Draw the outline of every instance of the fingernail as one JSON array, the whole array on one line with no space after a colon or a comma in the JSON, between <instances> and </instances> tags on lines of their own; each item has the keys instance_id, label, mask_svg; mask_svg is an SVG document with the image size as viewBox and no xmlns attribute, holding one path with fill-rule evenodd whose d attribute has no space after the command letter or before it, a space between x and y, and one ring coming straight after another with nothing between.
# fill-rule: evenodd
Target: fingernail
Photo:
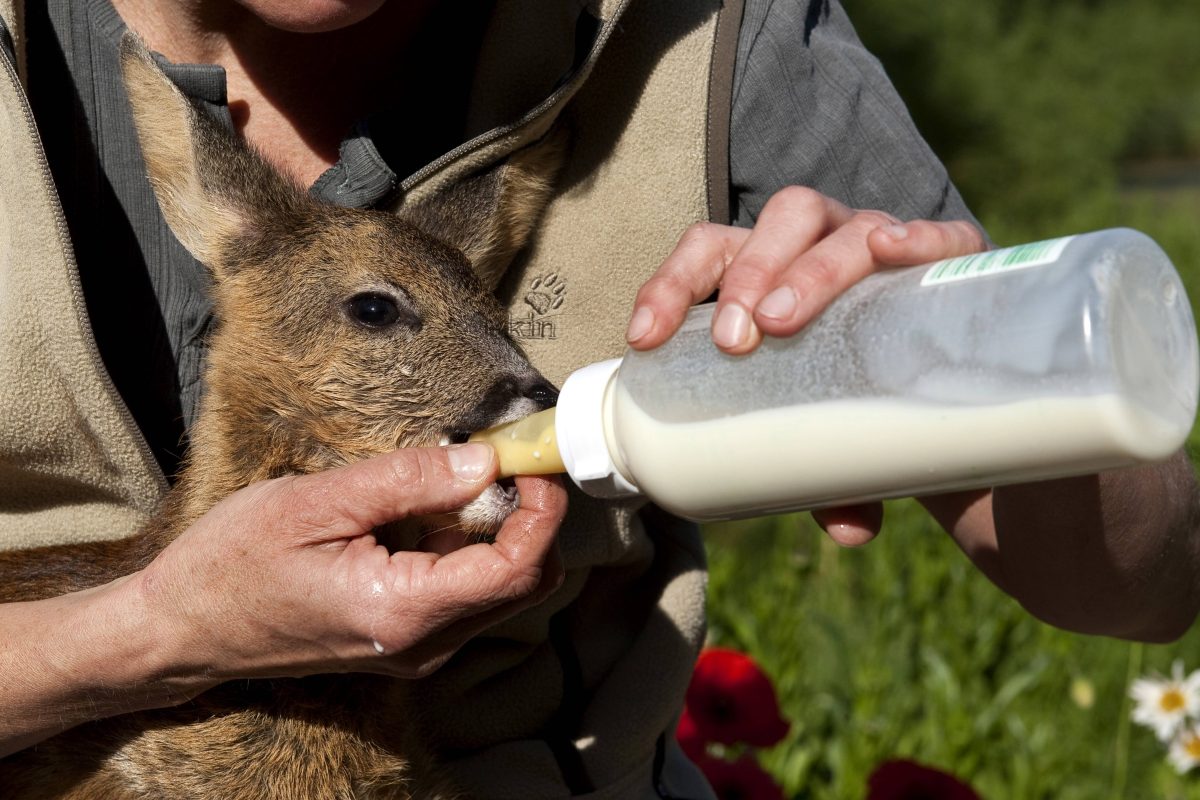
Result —
<instances>
[{"instance_id":1,"label":"fingernail","mask_svg":"<svg viewBox=\"0 0 1200 800\"><path fill-rule=\"evenodd\" d=\"M746 309L737 303L729 303L724 305L714 321L712 332L712 337L715 343L722 347L729 348L736 348L746 343L750 336L752 322Z\"/></svg>"},{"instance_id":2,"label":"fingernail","mask_svg":"<svg viewBox=\"0 0 1200 800\"><path fill-rule=\"evenodd\" d=\"M826 526L826 532L835 543L842 547L852 548L860 547L868 543L874 538L874 534L870 531L861 527L844 523L833 523Z\"/></svg>"},{"instance_id":3,"label":"fingernail","mask_svg":"<svg viewBox=\"0 0 1200 800\"><path fill-rule=\"evenodd\" d=\"M896 241L905 240L908 236L908 230L906 226L901 224L893 224L881 227L881 229L888 237Z\"/></svg>"},{"instance_id":4,"label":"fingernail","mask_svg":"<svg viewBox=\"0 0 1200 800\"><path fill-rule=\"evenodd\" d=\"M770 293L761 301L756 309L757 313L769 318L779 320L786 320L791 318L797 308L797 299L795 291L789 286L781 286Z\"/></svg>"},{"instance_id":5,"label":"fingernail","mask_svg":"<svg viewBox=\"0 0 1200 800\"><path fill-rule=\"evenodd\" d=\"M447 458L451 468L458 478L467 482L477 482L488 475L492 460L492 454L490 446L480 443L468 443L446 447Z\"/></svg>"},{"instance_id":6,"label":"fingernail","mask_svg":"<svg viewBox=\"0 0 1200 800\"><path fill-rule=\"evenodd\" d=\"M635 342L642 338L650 332L654 325L655 317L654 313L649 307L643 306L636 310L631 319L627 330L626 337L627 341L631 343Z\"/></svg>"}]
</instances>

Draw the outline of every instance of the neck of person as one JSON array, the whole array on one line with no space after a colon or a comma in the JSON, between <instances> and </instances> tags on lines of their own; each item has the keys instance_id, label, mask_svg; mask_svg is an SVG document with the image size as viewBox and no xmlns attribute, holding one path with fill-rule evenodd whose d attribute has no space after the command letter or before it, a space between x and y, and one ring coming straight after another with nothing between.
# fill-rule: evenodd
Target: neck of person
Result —
<instances>
[{"instance_id":1,"label":"neck of person","mask_svg":"<svg viewBox=\"0 0 1200 800\"><path fill-rule=\"evenodd\" d=\"M354 123L378 108L406 77L400 73L405 56L438 0L359 0L334 4L318 0L112 0L124 22L152 48L174 63L210 63L225 68L230 112L238 132L280 171L306 188L337 161L339 145Z\"/></svg>"}]
</instances>

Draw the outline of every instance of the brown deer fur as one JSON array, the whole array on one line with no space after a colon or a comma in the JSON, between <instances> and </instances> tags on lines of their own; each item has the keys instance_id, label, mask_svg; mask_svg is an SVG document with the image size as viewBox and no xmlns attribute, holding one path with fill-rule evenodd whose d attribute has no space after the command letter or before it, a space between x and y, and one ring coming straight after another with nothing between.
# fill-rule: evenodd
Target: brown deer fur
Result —
<instances>
[{"instance_id":1,"label":"brown deer fur","mask_svg":"<svg viewBox=\"0 0 1200 800\"><path fill-rule=\"evenodd\" d=\"M158 69L141 43L128 35L122 46L122 64L146 164L165 217L183 244L212 271L217 329L211 341L206 394L193 430L187 464L156 519L130 539L0 554L0 602L38 599L94 586L137 570L222 497L259 479L322 470L402 446L430 445L549 405L554 395L507 334L507 317L488 289L524 241L547 198L560 149L553 141L537 145L413 210L409 221L384 213L318 205L191 104ZM221 686L178 708L141 712L89 723L0 761L0 796L7 798L321 798L397 798L445 796L410 724L419 715L405 703L405 683L370 674L236 682ZM514 508L511 495L494 486L461 514L464 530L491 531ZM354 320L350 300L371 292L393 300L401 313L395 324L373 328Z\"/></svg>"}]
</instances>

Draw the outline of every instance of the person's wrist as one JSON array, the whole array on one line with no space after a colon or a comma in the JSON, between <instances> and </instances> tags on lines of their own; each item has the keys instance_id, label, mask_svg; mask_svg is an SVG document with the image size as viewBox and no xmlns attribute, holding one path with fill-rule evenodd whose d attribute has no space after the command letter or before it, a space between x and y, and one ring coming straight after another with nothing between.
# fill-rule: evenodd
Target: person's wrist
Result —
<instances>
[{"instance_id":1,"label":"person's wrist","mask_svg":"<svg viewBox=\"0 0 1200 800\"><path fill-rule=\"evenodd\" d=\"M119 648L127 652L129 676L143 683L145 707L163 707L183 702L222 682L213 675L215 665L211 663L211 642L204 631L197 630L189 614L182 613L174 592L165 592L153 581L151 567L129 576L124 585L114 586L116 594L114 606L120 616L129 644Z\"/></svg>"},{"instance_id":2,"label":"person's wrist","mask_svg":"<svg viewBox=\"0 0 1200 800\"><path fill-rule=\"evenodd\" d=\"M97 702L102 697L110 698L116 707L110 709L113 714L179 704L211 687L215 682L205 676L205 669L195 656L196 651L185 630L168 615L160 613L144 589L142 571L93 589L72 595L68 641L79 643L74 658L65 661L66 679Z\"/></svg>"},{"instance_id":3,"label":"person's wrist","mask_svg":"<svg viewBox=\"0 0 1200 800\"><path fill-rule=\"evenodd\" d=\"M184 641L158 624L138 599L136 574L94 588L37 601L0 605L0 627L9 638L0 650L0 709L0 756L15 752L77 725L102 718L183 702L212 685L182 654L186 653Z\"/></svg>"}]
</instances>

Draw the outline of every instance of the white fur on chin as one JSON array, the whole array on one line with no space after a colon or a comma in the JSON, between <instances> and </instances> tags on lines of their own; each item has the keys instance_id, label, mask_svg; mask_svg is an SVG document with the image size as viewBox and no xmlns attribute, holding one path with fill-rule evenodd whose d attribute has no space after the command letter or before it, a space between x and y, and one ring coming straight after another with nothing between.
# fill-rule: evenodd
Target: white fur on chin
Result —
<instances>
[{"instance_id":1,"label":"white fur on chin","mask_svg":"<svg viewBox=\"0 0 1200 800\"><path fill-rule=\"evenodd\" d=\"M515 489L506 489L497 484L490 484L481 495L461 509L458 514L459 524L466 533L484 537L496 534L502 524L519 507L519 496Z\"/></svg>"}]
</instances>

